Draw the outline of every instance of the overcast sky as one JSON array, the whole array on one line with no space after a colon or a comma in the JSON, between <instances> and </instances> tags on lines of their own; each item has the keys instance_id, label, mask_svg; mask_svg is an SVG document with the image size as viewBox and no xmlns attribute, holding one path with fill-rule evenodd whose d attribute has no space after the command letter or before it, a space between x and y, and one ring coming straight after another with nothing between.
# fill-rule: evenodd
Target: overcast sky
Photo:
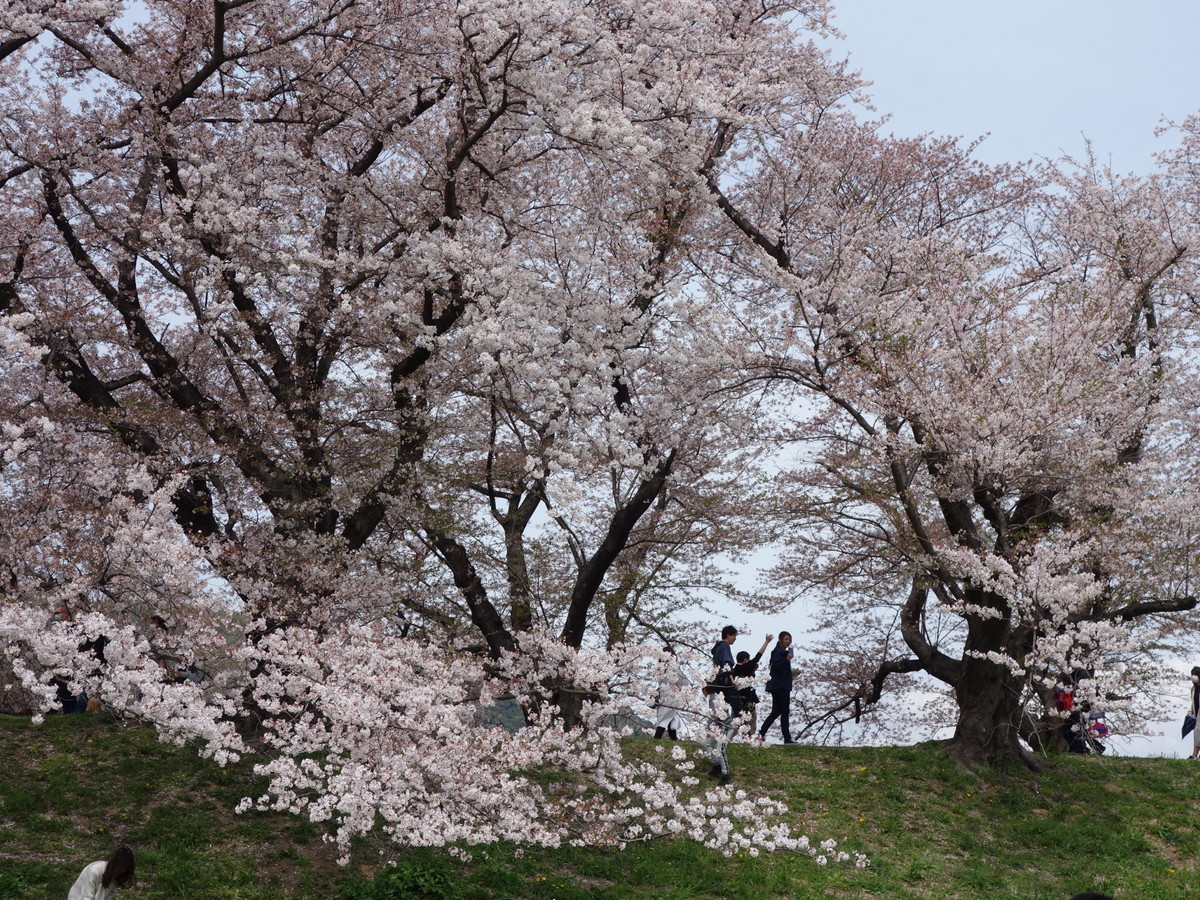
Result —
<instances>
[{"instance_id":1,"label":"overcast sky","mask_svg":"<svg viewBox=\"0 0 1200 900\"><path fill-rule=\"evenodd\" d=\"M1200 4L1194 0L991 0L835 0L838 27L846 36L838 45L872 84L877 112L891 114L890 129L903 136L929 132L973 138L990 133L979 154L992 163L1081 153L1087 136L1102 159L1110 159L1117 171L1149 171L1152 153L1170 143L1170 136L1154 137L1162 118L1179 119L1200 109Z\"/></svg>"},{"instance_id":2,"label":"overcast sky","mask_svg":"<svg viewBox=\"0 0 1200 900\"><path fill-rule=\"evenodd\" d=\"M836 25L846 37L835 45L870 82L877 115L891 115L887 130L906 137L927 132L971 138L989 135L977 153L989 163L1082 154L1089 138L1099 158L1110 162L1118 172L1150 172L1153 153L1172 145L1171 135L1154 136L1164 118L1178 120L1200 109L1200 0L989 0L836 0ZM1155 738L1117 738L1111 742L1115 751L1127 755L1187 755L1191 743L1179 740L1178 726L1186 709L1188 663L1182 665L1177 695L1161 697L1162 735ZM738 649L756 650L764 633L787 629L804 632L806 611L796 607L779 616L748 615L739 620L754 630L742 637Z\"/></svg>"}]
</instances>

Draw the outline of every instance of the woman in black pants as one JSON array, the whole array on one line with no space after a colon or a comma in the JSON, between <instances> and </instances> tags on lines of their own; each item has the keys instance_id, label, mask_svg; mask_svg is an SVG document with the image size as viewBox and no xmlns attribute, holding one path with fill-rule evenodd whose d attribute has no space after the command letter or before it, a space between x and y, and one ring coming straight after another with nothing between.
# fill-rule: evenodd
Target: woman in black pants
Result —
<instances>
[{"instance_id":1,"label":"woman in black pants","mask_svg":"<svg viewBox=\"0 0 1200 900\"><path fill-rule=\"evenodd\" d=\"M798 743L791 738L789 720L790 698L792 687L792 672L791 665L793 654L791 649L792 637L788 631L781 631L775 647L771 652L769 667L769 679L766 685L766 691L771 695L772 705L770 713L759 730L758 735L760 740L764 739L771 725L779 718L784 745Z\"/></svg>"}]
</instances>

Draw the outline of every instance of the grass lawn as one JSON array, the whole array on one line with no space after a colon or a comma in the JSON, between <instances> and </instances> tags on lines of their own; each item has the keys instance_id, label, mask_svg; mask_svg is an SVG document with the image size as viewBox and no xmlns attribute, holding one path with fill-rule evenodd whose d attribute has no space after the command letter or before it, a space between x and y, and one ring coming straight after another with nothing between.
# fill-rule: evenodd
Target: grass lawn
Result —
<instances>
[{"instance_id":1,"label":"grass lawn","mask_svg":"<svg viewBox=\"0 0 1200 900\"><path fill-rule=\"evenodd\" d=\"M618 849L517 851L507 846L490 847L467 865L440 851L406 851L374 841L362 841L349 868L340 868L318 825L275 814L232 812L239 798L262 792L246 763L223 770L187 750L163 745L146 728L126 728L102 714L50 718L40 727L18 718L0 716L0 900L62 899L81 868L123 842L135 848L140 884L123 895L131 898L396 900L411 898L563 900L844 898L994 900L1064 900L1077 891L1102 890L1121 900L1161 900L1200 897L1200 764L1182 760L1056 756L1048 770L1036 776L1014 769L972 774L956 770L935 747L847 748L733 746L730 752L736 787L782 798L811 840L836 839L843 849L867 853L871 868L818 864L803 855L779 854L726 858L687 841L662 841ZM628 752L651 755L666 742L630 740Z\"/></svg>"}]
</instances>

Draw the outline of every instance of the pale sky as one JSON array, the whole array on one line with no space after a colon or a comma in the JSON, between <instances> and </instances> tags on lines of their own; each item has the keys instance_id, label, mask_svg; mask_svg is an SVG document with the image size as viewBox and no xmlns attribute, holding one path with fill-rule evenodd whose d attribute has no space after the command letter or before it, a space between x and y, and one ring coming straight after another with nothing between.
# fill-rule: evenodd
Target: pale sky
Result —
<instances>
[{"instance_id":1,"label":"pale sky","mask_svg":"<svg viewBox=\"0 0 1200 900\"><path fill-rule=\"evenodd\" d=\"M1154 136L1164 118L1178 120L1200 109L1200 3L1195 0L989 0L836 0L836 25L846 38L834 45L869 82L877 116L892 116L885 130L908 137L928 132L971 139L989 134L977 154L990 163L1082 154L1088 137L1098 157L1119 172L1150 172L1153 153L1173 145L1171 135ZM1180 740L1178 731L1187 703L1189 661L1183 664L1177 693L1160 699L1162 736L1151 738L1119 736L1109 742L1114 753L1138 756L1187 755L1192 742ZM737 649L755 650L765 633L788 629L800 635L807 627L805 610L796 607L778 616L742 615L731 620L751 627Z\"/></svg>"},{"instance_id":2,"label":"pale sky","mask_svg":"<svg viewBox=\"0 0 1200 900\"><path fill-rule=\"evenodd\" d=\"M1010 0L986 2L954 0L836 0L837 26L846 36L838 45L869 81L878 112L892 114L889 129L902 136L930 132L973 138L990 133L979 154L992 163L1081 153L1087 135L1101 159L1110 160L1117 171L1149 171L1152 153L1172 143L1170 137L1156 138L1154 133L1164 117L1177 120L1200 109L1200 3L1190 0Z\"/></svg>"}]
</instances>

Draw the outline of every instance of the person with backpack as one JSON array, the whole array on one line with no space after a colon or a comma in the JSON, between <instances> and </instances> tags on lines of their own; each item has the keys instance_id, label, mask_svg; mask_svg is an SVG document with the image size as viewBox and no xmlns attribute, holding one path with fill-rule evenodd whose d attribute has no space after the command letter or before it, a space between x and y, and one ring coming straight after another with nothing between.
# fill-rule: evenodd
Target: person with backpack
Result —
<instances>
[{"instance_id":1,"label":"person with backpack","mask_svg":"<svg viewBox=\"0 0 1200 900\"><path fill-rule=\"evenodd\" d=\"M1066 719L1060 731L1070 753L1085 754L1089 752L1081 708L1077 708L1072 689L1075 679L1073 674L1068 683L1055 686L1053 697L1053 707L1059 713L1065 715Z\"/></svg>"},{"instance_id":2,"label":"person with backpack","mask_svg":"<svg viewBox=\"0 0 1200 900\"><path fill-rule=\"evenodd\" d=\"M736 733L736 723L743 711L743 699L733 681L733 670L736 664L731 647L738 637L738 630L731 624L722 629L721 638L712 648L713 673L704 689L712 714L709 740L711 744L712 768L709 776L719 779L719 785L724 786L730 784L730 774L726 748Z\"/></svg>"}]
</instances>

